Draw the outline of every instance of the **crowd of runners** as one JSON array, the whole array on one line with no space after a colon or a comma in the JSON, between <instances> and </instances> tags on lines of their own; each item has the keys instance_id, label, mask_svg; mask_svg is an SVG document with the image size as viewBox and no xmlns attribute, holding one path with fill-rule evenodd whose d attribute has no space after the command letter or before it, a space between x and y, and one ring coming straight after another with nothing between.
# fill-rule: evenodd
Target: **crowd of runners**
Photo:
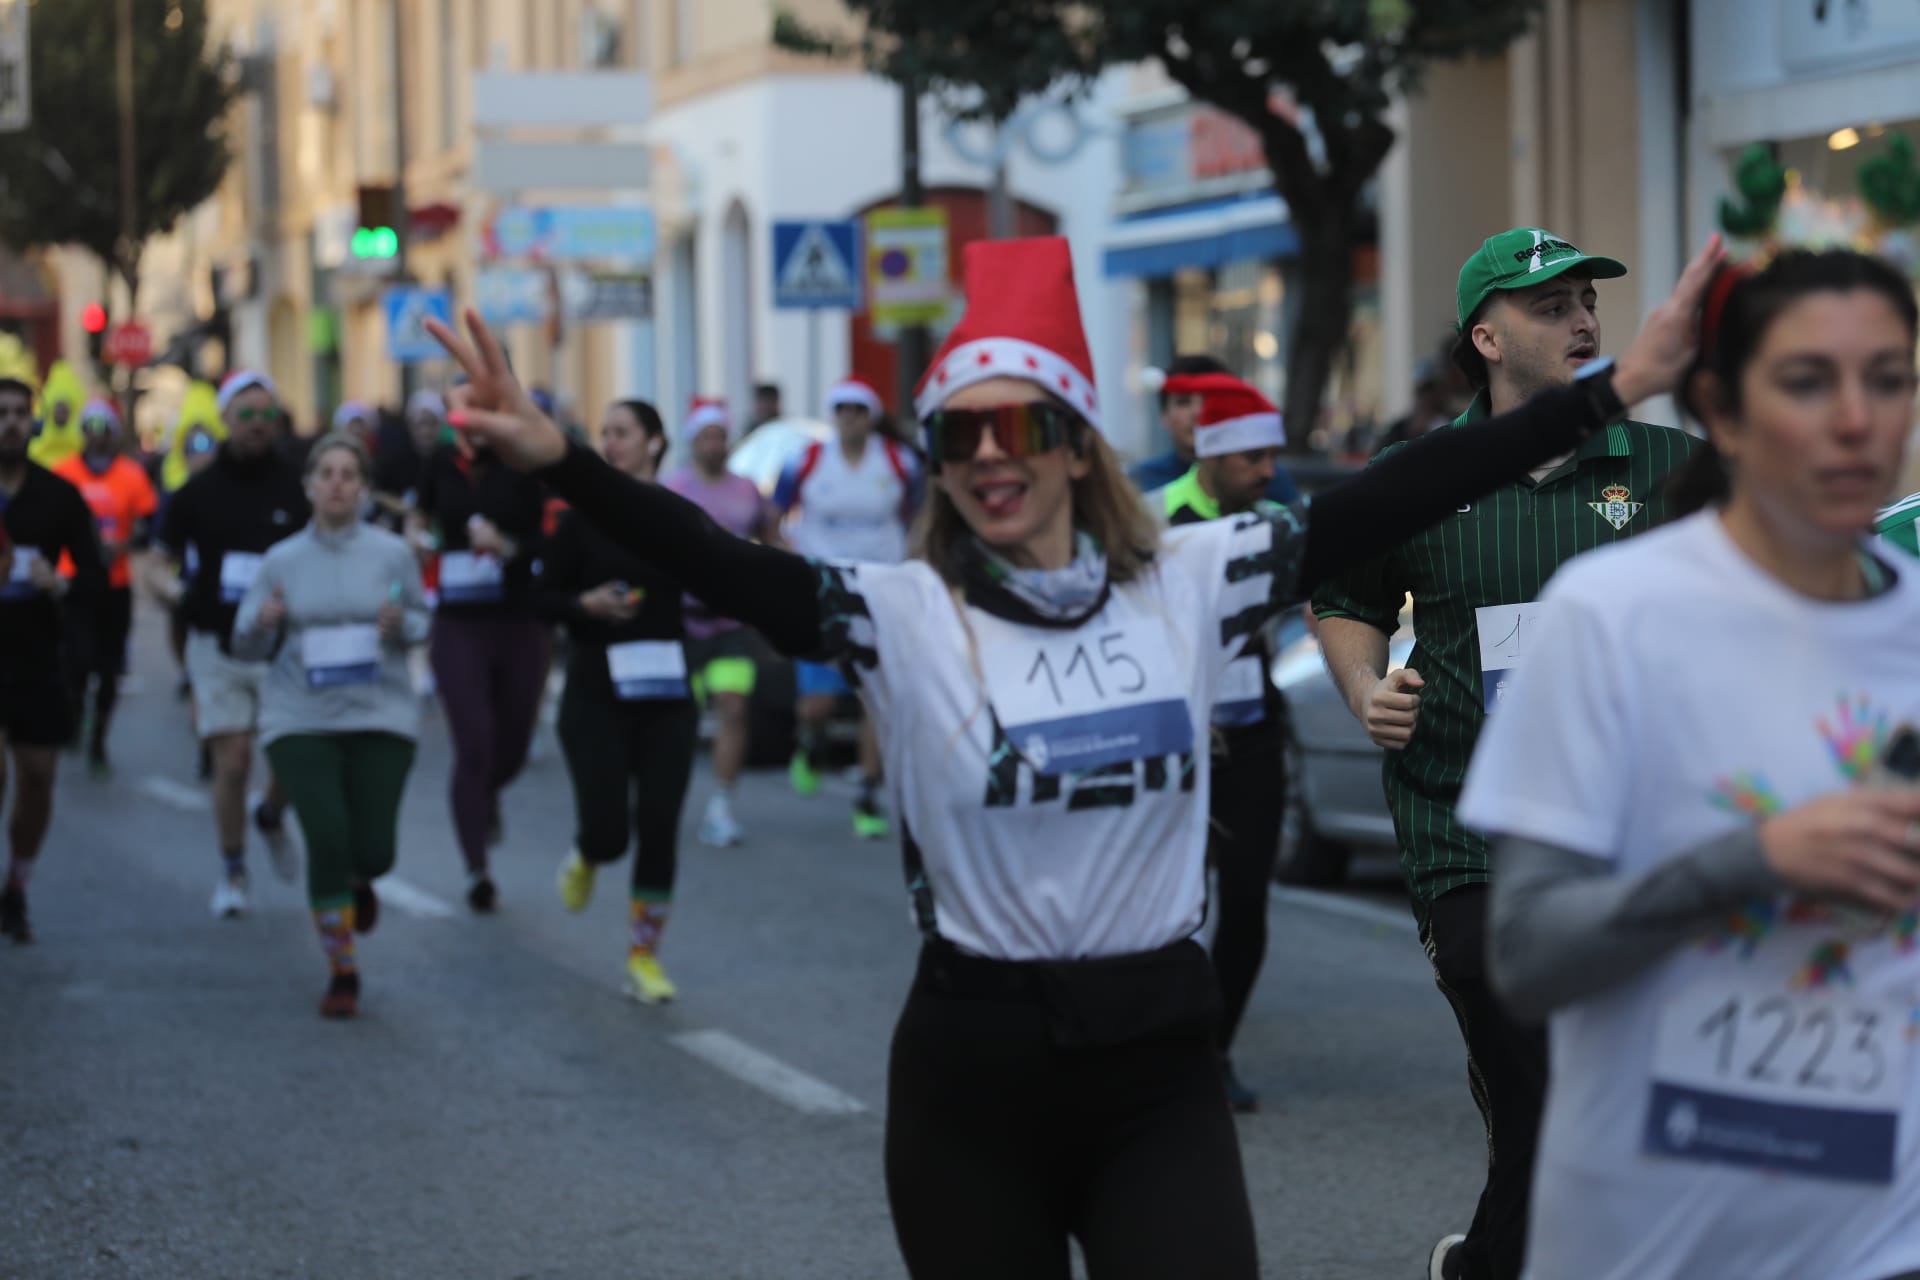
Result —
<instances>
[{"instance_id":1,"label":"crowd of runners","mask_svg":"<svg viewBox=\"0 0 1920 1280\"><path fill-rule=\"evenodd\" d=\"M1488 1148L1485 1186L1425 1262L1429 1278L1785 1276L1875 1280L1920 1276L1920 954L1920 571L1920 494L1892 505L1915 412L1917 314L1909 279L1868 254L1790 249L1737 265L1709 244L1617 359L1603 353L1598 299L1628 266L1531 227L1490 236L1458 273L1455 361L1477 394L1455 425L1391 446L1360 473L1302 499L1285 471L1286 424L1260 391L1204 355L1178 359L1155 392L1173 450L1127 470L1108 439L1063 239L970 245L966 308L895 427L879 391L849 376L819 406L832 428L796 450L767 492L727 468L736 428L725 403L698 399L672 422L643 399L613 402L593 433L566 430L516 378L483 321L433 329L461 376L407 400L402 426L351 400L317 439L294 440L273 380L245 369L190 394L164 450L143 464L116 409L60 366L38 387L0 378L0 727L11 811L0 931L21 944L63 753L111 783L111 725L138 593L165 609L212 800L212 915L246 920L252 839L284 880L304 877L327 977L321 1013L350 1018L361 1000L359 939L375 929L423 714L435 707L453 747L445 800L473 914L501 908L489 861L508 836L552 851L559 907L583 911L603 869L629 856L625 984L645 1004L678 995L660 957L704 725L712 748L695 835L716 849L781 837L742 826L733 807L770 653L794 664L792 791L818 793L840 727L854 740L853 836L898 841L921 955L890 1051L885 1168L898 1243L913 1276L1064 1277L1073 1240L1093 1277L1259 1275L1233 1112L1258 1108L1229 1054L1262 964L1284 804L1288 709L1271 678L1281 617L1308 608L1334 685L1376 744L1419 938L1457 1022ZM572 831L522 831L511 800L558 668L557 732L575 804ZM1694 430L1635 422L1628 407L1671 393ZM1416 646L1403 666L1388 657L1409 596Z\"/></svg>"}]
</instances>

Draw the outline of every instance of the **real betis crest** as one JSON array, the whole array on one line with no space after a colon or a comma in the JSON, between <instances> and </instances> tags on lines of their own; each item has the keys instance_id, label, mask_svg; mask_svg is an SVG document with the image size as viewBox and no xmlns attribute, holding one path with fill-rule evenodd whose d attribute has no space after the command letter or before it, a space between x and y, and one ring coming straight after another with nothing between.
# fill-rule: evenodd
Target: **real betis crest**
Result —
<instances>
[{"instance_id":1,"label":"real betis crest","mask_svg":"<svg viewBox=\"0 0 1920 1280\"><path fill-rule=\"evenodd\" d=\"M1632 501L1631 491L1625 485L1610 485L1602 491L1599 501L1588 504L1601 518L1609 523L1616 531L1620 531L1641 511L1644 504Z\"/></svg>"}]
</instances>

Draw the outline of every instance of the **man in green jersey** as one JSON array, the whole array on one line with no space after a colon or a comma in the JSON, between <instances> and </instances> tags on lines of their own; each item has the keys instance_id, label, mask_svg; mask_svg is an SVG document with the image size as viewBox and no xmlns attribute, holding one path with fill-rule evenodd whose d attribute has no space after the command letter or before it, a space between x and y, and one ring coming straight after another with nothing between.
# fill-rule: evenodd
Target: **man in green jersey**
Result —
<instances>
[{"instance_id":1,"label":"man in green jersey","mask_svg":"<svg viewBox=\"0 0 1920 1280\"><path fill-rule=\"evenodd\" d=\"M1258 1094L1239 1081L1228 1054L1265 955L1268 898L1285 807L1284 705L1269 676L1274 647L1269 631L1251 638L1245 653L1230 666L1213 710L1214 740L1210 795L1211 853L1219 887L1212 955L1223 997L1219 1039L1225 1085L1231 1106L1242 1113L1258 1110ZM1276 459L1285 440L1281 414L1255 388L1227 373L1204 372L1169 376L1162 394L1200 398L1193 443L1196 461L1182 476L1147 496L1155 516L1175 525L1239 515L1272 504L1265 495L1275 476Z\"/></svg>"},{"instance_id":2,"label":"man in green jersey","mask_svg":"<svg viewBox=\"0 0 1920 1280\"><path fill-rule=\"evenodd\" d=\"M1913 556L1920 557L1920 493L1914 493L1892 504L1881 511L1876 521L1876 531L1879 536Z\"/></svg>"},{"instance_id":3,"label":"man in green jersey","mask_svg":"<svg viewBox=\"0 0 1920 1280\"><path fill-rule=\"evenodd\" d=\"M1531 1168L1547 1074L1545 1033L1508 1017L1485 977L1488 852L1485 840L1457 825L1454 809L1477 736L1539 622L1538 598L1548 578L1572 556L1651 528L1663 517L1665 478L1697 448L1694 438L1676 429L1620 420L1576 451L1459 510L1456 516L1323 586L1313 600L1328 669L1353 712L1384 752L1384 784L1422 941L1467 1043L1470 1086L1488 1127L1490 1172L1465 1237L1447 1236L1432 1251L1430 1274L1443 1280L1518 1277L1524 1253ZM1519 228L1489 238L1466 262L1458 275L1456 360L1479 392L1460 423L1512 410L1543 390L1569 383L1602 349L1595 283L1627 274L1618 260L1588 255L1543 229ZM1388 642L1407 594L1413 595L1416 645L1405 668L1388 672Z\"/></svg>"}]
</instances>

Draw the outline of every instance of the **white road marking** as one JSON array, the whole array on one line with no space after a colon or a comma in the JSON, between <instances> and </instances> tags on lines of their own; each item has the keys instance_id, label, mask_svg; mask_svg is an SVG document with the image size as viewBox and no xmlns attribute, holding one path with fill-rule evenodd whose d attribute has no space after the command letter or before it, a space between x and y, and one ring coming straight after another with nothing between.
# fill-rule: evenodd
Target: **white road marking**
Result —
<instances>
[{"instance_id":1,"label":"white road marking","mask_svg":"<svg viewBox=\"0 0 1920 1280\"><path fill-rule=\"evenodd\" d=\"M723 1031L710 1029L678 1033L668 1038L677 1047L806 1114L829 1115L852 1115L868 1110L859 1100L766 1054Z\"/></svg>"},{"instance_id":2,"label":"white road marking","mask_svg":"<svg viewBox=\"0 0 1920 1280\"><path fill-rule=\"evenodd\" d=\"M156 775L149 775L139 779L135 784L136 789L151 798L176 809L187 812L208 812L211 808L211 798L208 790Z\"/></svg>"},{"instance_id":3,"label":"white road marking","mask_svg":"<svg viewBox=\"0 0 1920 1280\"><path fill-rule=\"evenodd\" d=\"M373 882L381 904L393 906L417 918L442 919L454 917L457 913L453 906L433 895L389 874Z\"/></svg>"},{"instance_id":4,"label":"white road marking","mask_svg":"<svg viewBox=\"0 0 1920 1280\"><path fill-rule=\"evenodd\" d=\"M1274 885L1270 892L1273 901L1312 909L1356 919L1405 933L1418 935L1417 925L1405 910L1390 908L1329 893Z\"/></svg>"}]
</instances>

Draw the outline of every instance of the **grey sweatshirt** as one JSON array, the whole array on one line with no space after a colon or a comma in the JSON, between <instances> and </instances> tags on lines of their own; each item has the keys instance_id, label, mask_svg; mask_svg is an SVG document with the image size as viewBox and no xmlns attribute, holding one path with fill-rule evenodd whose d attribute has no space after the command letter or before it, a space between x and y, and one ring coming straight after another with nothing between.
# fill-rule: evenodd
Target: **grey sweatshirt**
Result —
<instances>
[{"instance_id":1,"label":"grey sweatshirt","mask_svg":"<svg viewBox=\"0 0 1920 1280\"><path fill-rule=\"evenodd\" d=\"M425 642L430 622L415 554L402 538L363 522L341 530L325 530L314 524L270 549L240 606L232 641L233 656L243 661L272 660L263 691L258 730L263 745L286 735L372 731L417 738L419 711L406 660L407 647ZM366 629L375 626L381 606L391 599L404 610L400 634L390 641L370 641ZM262 630L257 623L260 609L277 587L288 609L285 624L277 630Z\"/></svg>"}]
</instances>

